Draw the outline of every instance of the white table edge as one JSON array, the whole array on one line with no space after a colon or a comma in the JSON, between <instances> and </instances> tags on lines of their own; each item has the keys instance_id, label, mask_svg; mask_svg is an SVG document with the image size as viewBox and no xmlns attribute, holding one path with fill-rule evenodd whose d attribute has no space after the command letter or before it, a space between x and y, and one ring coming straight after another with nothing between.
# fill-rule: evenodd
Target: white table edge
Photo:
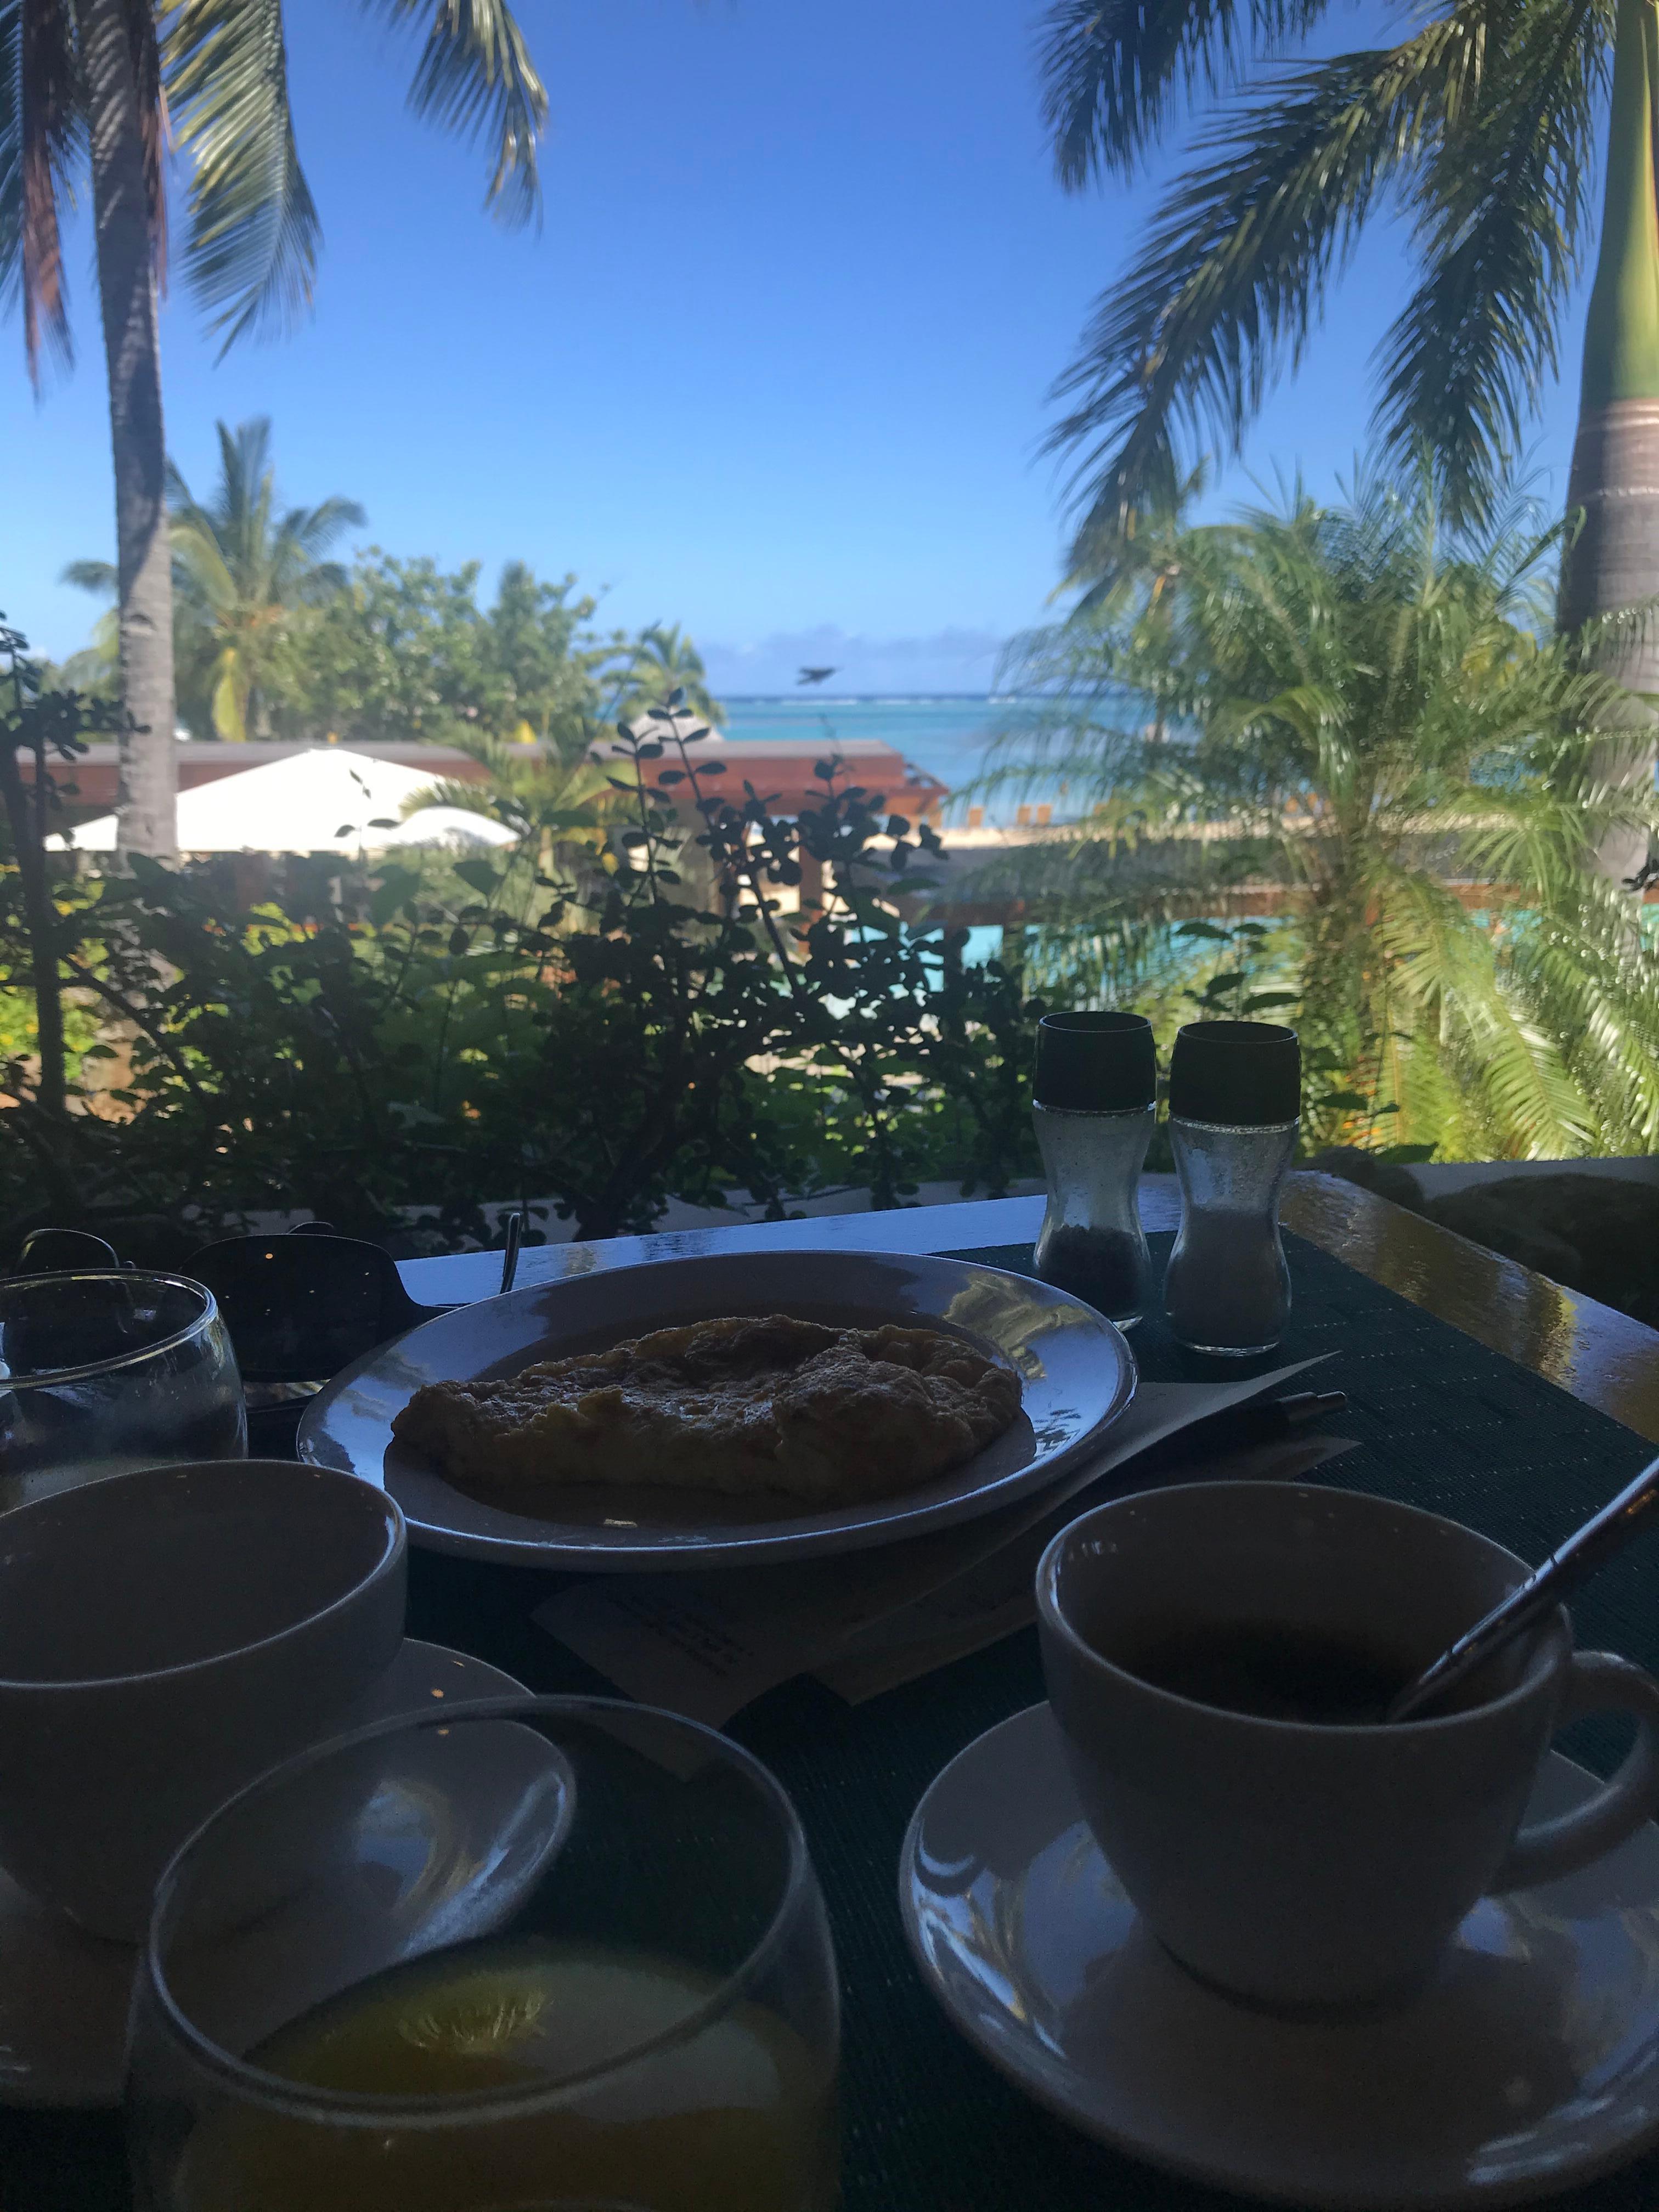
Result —
<instances>
[{"instance_id":1,"label":"white table edge","mask_svg":"<svg viewBox=\"0 0 1659 2212\"><path fill-rule=\"evenodd\" d=\"M1042 1219L1043 1198L1029 1195L878 1211L830 1214L785 1221L528 1247L522 1252L516 1287L659 1261L726 1252L833 1249L922 1254L1032 1243ZM473 1252L401 1263L400 1272L411 1296L427 1304L465 1304L491 1296L499 1289L501 1261L500 1252ZM1151 1230L1176 1227L1179 1205L1172 1176L1144 1176L1140 1195L1143 1220Z\"/></svg>"}]
</instances>

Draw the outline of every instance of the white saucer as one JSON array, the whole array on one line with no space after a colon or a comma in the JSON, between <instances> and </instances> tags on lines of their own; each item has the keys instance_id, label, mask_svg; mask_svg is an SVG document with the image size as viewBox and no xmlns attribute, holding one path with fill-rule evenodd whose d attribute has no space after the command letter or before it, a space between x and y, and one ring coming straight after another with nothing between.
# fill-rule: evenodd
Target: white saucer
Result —
<instances>
[{"instance_id":1,"label":"white saucer","mask_svg":"<svg viewBox=\"0 0 1659 2212\"><path fill-rule=\"evenodd\" d=\"M901 1855L900 1899L907 1934L924 1976L961 2032L1022 2089L1089 2135L1188 2178L1280 2202L1370 2211L1508 2204L1554 2193L1619 2166L1659 2139L1659 1829L1650 1825L1596 1867L1571 1880L1478 1905L1464 1923L1437 1984L1410 2007L1385 2019L1334 2027L1287 2021L1212 1994L1177 1967L1140 1924L1084 1823L1048 1706L1040 1705L981 1736L935 1779L917 1810ZM1593 1776L1551 1754L1533 1802L1533 1815L1564 1811L1595 1786Z\"/></svg>"},{"instance_id":2,"label":"white saucer","mask_svg":"<svg viewBox=\"0 0 1659 2212\"><path fill-rule=\"evenodd\" d=\"M136 1953L90 1936L35 1902L0 1869L0 2106L107 2106L119 2102L123 2088L129 2006ZM386 1677L340 1722L338 1731L428 1708L434 1698L476 1699L526 1693L522 1684L481 1661L431 1644L405 1640Z\"/></svg>"}]
</instances>

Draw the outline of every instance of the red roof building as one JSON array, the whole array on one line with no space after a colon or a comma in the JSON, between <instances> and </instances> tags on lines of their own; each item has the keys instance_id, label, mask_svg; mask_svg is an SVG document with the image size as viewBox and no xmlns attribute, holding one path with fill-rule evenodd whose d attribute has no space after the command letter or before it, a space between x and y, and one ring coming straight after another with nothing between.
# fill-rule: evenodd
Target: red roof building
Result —
<instances>
[{"instance_id":1,"label":"red roof building","mask_svg":"<svg viewBox=\"0 0 1659 2212\"><path fill-rule=\"evenodd\" d=\"M727 772L720 781L740 804L745 781L781 816L792 816L822 800L823 788L812 772L823 750L806 744L750 740L711 740L691 749L693 757L722 761ZM949 789L925 771L911 768L894 747L878 739L854 738L834 748L844 768L840 787L854 783L884 796L888 811L915 819L936 817ZM180 742L177 747L179 787L186 789L289 757L300 748L288 744L251 740L246 743ZM115 803L118 755L112 743L94 744L75 767L53 769L61 784L75 784L74 816L106 811ZM421 743L354 743L351 750L461 781L487 781L487 771L471 756L452 748ZM26 780L33 776L33 756L25 752L19 757ZM667 757L655 765L658 772L674 764Z\"/></svg>"},{"instance_id":2,"label":"red roof building","mask_svg":"<svg viewBox=\"0 0 1659 2212\"><path fill-rule=\"evenodd\" d=\"M835 787L860 787L883 798L887 811L913 820L935 817L950 793L947 787L926 771L910 766L893 745L876 738L854 738L829 748L763 740L719 740L687 748L692 765L722 765L725 774L701 784L704 795L727 794L740 805L748 783L773 814L788 818L823 802L827 787L814 773L818 763L831 757L841 764ZM647 768L648 782L663 771L683 768L677 749L669 748L662 758ZM606 755L599 748L593 757L603 763ZM678 785L663 794L672 799Z\"/></svg>"}]
</instances>

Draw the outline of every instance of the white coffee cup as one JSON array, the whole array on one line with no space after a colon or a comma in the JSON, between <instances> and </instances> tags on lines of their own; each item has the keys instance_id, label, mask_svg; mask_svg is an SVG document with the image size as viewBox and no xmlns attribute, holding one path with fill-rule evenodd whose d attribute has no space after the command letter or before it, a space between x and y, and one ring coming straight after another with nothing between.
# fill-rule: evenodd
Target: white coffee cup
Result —
<instances>
[{"instance_id":1,"label":"white coffee cup","mask_svg":"<svg viewBox=\"0 0 1659 2212\"><path fill-rule=\"evenodd\" d=\"M0 1862L21 1885L97 1934L131 1942L142 1936L156 1877L179 1844L222 1802L269 1767L332 1731L390 1665L403 1639L407 1533L396 1501L359 1478L285 1462L224 1461L162 1467L116 1476L29 1504L0 1518Z\"/></svg>"},{"instance_id":2,"label":"white coffee cup","mask_svg":"<svg viewBox=\"0 0 1659 2212\"><path fill-rule=\"evenodd\" d=\"M1426 1982L1457 1925L1481 1895L1547 1882L1602 1856L1659 1810L1659 1681L1608 1654L1576 1654L1564 1609L1469 1681L1457 1711L1393 1727L1263 1717L1161 1688L1132 1670L1155 1639L1169 1646L1185 1627L1291 1630L1359 1645L1402 1662L1401 1686L1526 1577L1526 1563L1471 1529L1425 1511L1353 1492L1273 1482L1177 1486L1119 1499L1085 1516L1055 1537L1038 1565L1036 1590L1045 1677L1084 1810L1100 1846L1148 1927L1181 1963L1225 1990L1273 2006L1340 2008L1402 1998ZM1526 1803L1553 1735L1570 1721L1606 1708L1634 1714L1637 1745L1612 1782L1562 1819L1521 1829Z\"/></svg>"}]
</instances>

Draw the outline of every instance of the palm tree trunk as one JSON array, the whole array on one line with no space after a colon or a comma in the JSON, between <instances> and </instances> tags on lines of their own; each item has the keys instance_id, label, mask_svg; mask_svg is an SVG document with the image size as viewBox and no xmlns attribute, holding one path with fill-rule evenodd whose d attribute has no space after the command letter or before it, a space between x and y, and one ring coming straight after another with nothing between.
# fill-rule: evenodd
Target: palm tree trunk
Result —
<instances>
[{"instance_id":1,"label":"palm tree trunk","mask_svg":"<svg viewBox=\"0 0 1659 2212\"><path fill-rule=\"evenodd\" d=\"M98 267L106 356L116 493L121 693L129 726L121 735L117 848L167 858L176 854L176 763L171 564L165 493L165 442L160 375L157 283L137 74L124 0L73 0L86 81Z\"/></svg>"},{"instance_id":2,"label":"palm tree trunk","mask_svg":"<svg viewBox=\"0 0 1659 2212\"><path fill-rule=\"evenodd\" d=\"M1580 416L1567 502L1583 520L1564 568L1559 621L1566 629L1659 595L1659 198L1655 195L1655 100L1659 93L1659 28L1652 0L1618 0L1611 130L1602 233L1586 330ZM1632 704L1631 741L1601 749L1594 768L1598 781L1652 784L1656 763L1653 714ZM1659 703L1659 620L1608 647L1603 665L1630 690ZM1593 855L1597 872L1617 881L1635 878L1648 860L1645 833L1617 830L1604 837Z\"/></svg>"}]
</instances>

